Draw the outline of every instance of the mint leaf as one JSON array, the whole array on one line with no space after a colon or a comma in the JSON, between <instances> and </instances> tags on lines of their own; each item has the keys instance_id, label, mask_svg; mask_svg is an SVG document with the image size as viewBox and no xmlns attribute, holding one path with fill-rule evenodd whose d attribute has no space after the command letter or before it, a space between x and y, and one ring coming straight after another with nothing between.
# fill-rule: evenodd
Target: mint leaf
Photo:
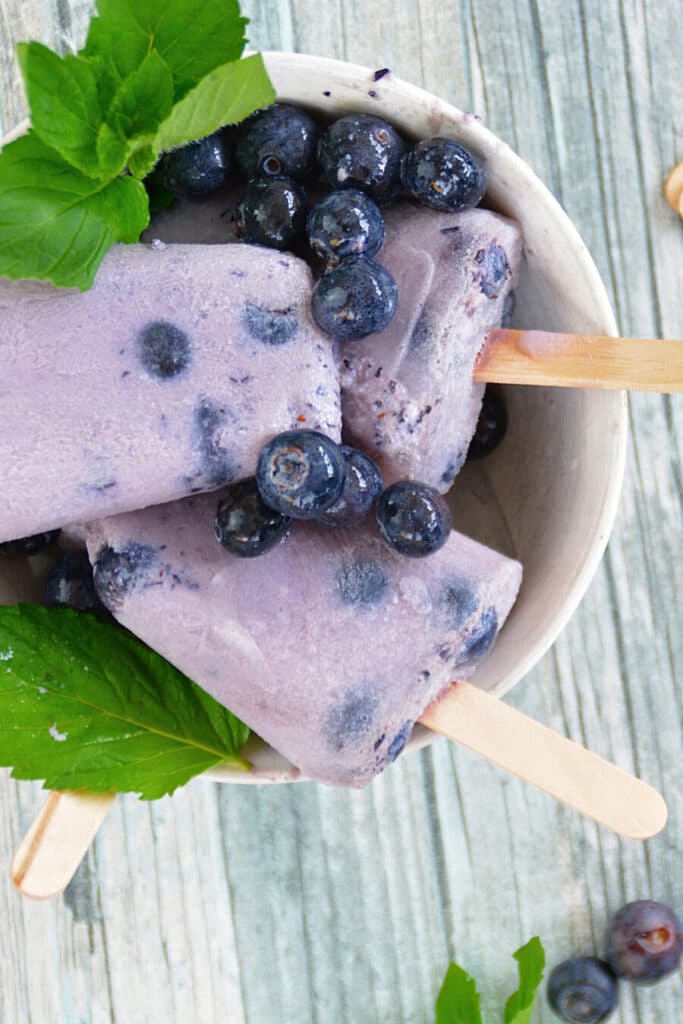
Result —
<instances>
[{"instance_id":1,"label":"mint leaf","mask_svg":"<svg viewBox=\"0 0 683 1024\"><path fill-rule=\"evenodd\" d=\"M114 97L106 117L107 123L121 136L130 140L135 140L143 136L150 142L160 124L168 117L173 106L173 79L168 65L157 51L152 50L145 58L138 68L125 79Z\"/></svg>"},{"instance_id":2,"label":"mint leaf","mask_svg":"<svg viewBox=\"0 0 683 1024\"><path fill-rule=\"evenodd\" d=\"M161 126L156 136L154 145L158 154L210 134L222 126L240 121L255 109L269 105L275 98L275 92L268 76L260 53L241 60L221 66L209 74L174 107L170 116Z\"/></svg>"},{"instance_id":3,"label":"mint leaf","mask_svg":"<svg viewBox=\"0 0 683 1024\"><path fill-rule=\"evenodd\" d=\"M244 48L246 19L241 16L238 0L174 0L97 0L98 16L91 21L84 52L86 56L100 56L112 60L123 79L139 67L149 52L154 49L163 57L172 73L176 99L180 98L216 67L239 58Z\"/></svg>"},{"instance_id":4,"label":"mint leaf","mask_svg":"<svg viewBox=\"0 0 683 1024\"><path fill-rule=\"evenodd\" d=\"M70 55L62 58L40 43L34 42L17 46L18 58L24 80L27 97L31 110L33 130L42 141L59 152L62 157L76 168L88 175L98 177L100 171L96 150L97 135L103 119L96 76L89 62L81 57Z\"/></svg>"},{"instance_id":5,"label":"mint leaf","mask_svg":"<svg viewBox=\"0 0 683 1024\"><path fill-rule=\"evenodd\" d=\"M545 965L545 953L539 937L534 937L525 945L517 950L513 955L518 962L519 982L519 988L509 999L506 1004L504 1018L504 1024L529 1024L538 988L542 981Z\"/></svg>"},{"instance_id":6,"label":"mint leaf","mask_svg":"<svg viewBox=\"0 0 683 1024\"><path fill-rule=\"evenodd\" d=\"M463 969L455 963L451 963L448 969L436 1001L436 1007L435 1024L482 1024L482 1019L480 1005L480 997L474 979Z\"/></svg>"},{"instance_id":7,"label":"mint leaf","mask_svg":"<svg viewBox=\"0 0 683 1024\"><path fill-rule=\"evenodd\" d=\"M224 760L248 768L240 754L249 734L247 727L151 649L120 628L69 609L26 605L0 606L0 765L12 767L16 779L44 779L47 788L139 793L143 799L154 799L171 793L194 776Z\"/></svg>"}]
</instances>

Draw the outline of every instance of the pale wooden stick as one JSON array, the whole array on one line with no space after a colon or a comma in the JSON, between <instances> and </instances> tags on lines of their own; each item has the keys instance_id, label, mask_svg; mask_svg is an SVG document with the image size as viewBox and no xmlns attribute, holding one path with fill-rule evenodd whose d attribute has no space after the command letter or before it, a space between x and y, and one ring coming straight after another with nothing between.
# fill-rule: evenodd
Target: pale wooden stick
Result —
<instances>
[{"instance_id":1,"label":"pale wooden stick","mask_svg":"<svg viewBox=\"0 0 683 1024\"><path fill-rule=\"evenodd\" d=\"M502 329L490 330L475 367L474 378L479 382L617 390L652 391L666 393L683 392L683 341L651 340Z\"/></svg>"},{"instance_id":2,"label":"pale wooden stick","mask_svg":"<svg viewBox=\"0 0 683 1024\"><path fill-rule=\"evenodd\" d=\"M22 894L37 899L45 899L60 893L66 888L86 853L115 798L115 793L95 794L83 792L55 792L51 793L21 843L13 860L11 871L12 880Z\"/></svg>"},{"instance_id":3,"label":"pale wooden stick","mask_svg":"<svg viewBox=\"0 0 683 1024\"><path fill-rule=\"evenodd\" d=\"M421 716L422 724L472 750L499 766L615 832L632 839L644 840L653 837L663 829L667 819L667 807L661 795L647 784L523 714L508 704L467 683L457 683Z\"/></svg>"},{"instance_id":4,"label":"pale wooden stick","mask_svg":"<svg viewBox=\"0 0 683 1024\"><path fill-rule=\"evenodd\" d=\"M667 178L664 189L665 196L671 207L683 218L683 161L682 161L674 167Z\"/></svg>"}]
</instances>

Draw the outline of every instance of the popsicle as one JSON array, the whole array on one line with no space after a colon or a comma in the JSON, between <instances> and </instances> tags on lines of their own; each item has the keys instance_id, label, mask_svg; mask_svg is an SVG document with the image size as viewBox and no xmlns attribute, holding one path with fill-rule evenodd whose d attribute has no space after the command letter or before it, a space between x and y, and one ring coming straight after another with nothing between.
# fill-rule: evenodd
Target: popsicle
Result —
<instances>
[{"instance_id":1,"label":"popsicle","mask_svg":"<svg viewBox=\"0 0 683 1024\"><path fill-rule=\"evenodd\" d=\"M217 496L201 495L159 507L106 519L89 527L88 544L99 596L118 620L227 706L308 776L334 785L363 786L399 754L421 712L455 680L469 678L494 641L515 600L523 572L520 564L454 532L442 549L427 559L410 560L390 550L380 539L372 521L346 530L301 523L285 541L258 559L239 559L220 548L212 532Z\"/></svg>"},{"instance_id":2,"label":"popsicle","mask_svg":"<svg viewBox=\"0 0 683 1024\"><path fill-rule=\"evenodd\" d=\"M318 429L338 440L340 432L339 385L329 340L318 331L310 316L311 272L304 262L291 255L245 245L158 245L120 245L109 252L90 292L59 291L46 284L0 280L0 308L3 324L0 358L0 542L76 522L168 501L192 492L216 489L230 480L252 475L263 443L282 430L303 426Z\"/></svg>"},{"instance_id":3,"label":"popsicle","mask_svg":"<svg viewBox=\"0 0 683 1024\"><path fill-rule=\"evenodd\" d=\"M419 480L447 492L464 462L481 406L484 385L473 382L474 365L489 330L508 320L522 251L521 231L515 222L481 208L455 214L442 213L401 201L385 211L386 241L377 259L393 274L399 288L398 309L392 322L383 332L343 346L339 351L345 438L378 459L387 483L406 477Z\"/></svg>"}]
</instances>

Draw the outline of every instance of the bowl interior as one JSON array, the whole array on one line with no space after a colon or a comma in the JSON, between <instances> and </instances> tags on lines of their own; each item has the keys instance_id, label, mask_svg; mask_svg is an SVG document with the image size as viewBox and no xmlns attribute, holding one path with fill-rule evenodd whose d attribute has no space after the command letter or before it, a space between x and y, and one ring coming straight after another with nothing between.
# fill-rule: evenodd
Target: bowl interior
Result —
<instances>
[{"instance_id":1,"label":"bowl interior","mask_svg":"<svg viewBox=\"0 0 683 1024\"><path fill-rule=\"evenodd\" d=\"M485 461L466 465L449 495L457 528L523 562L525 574L520 596L492 652L475 674L474 682L500 696L515 684L546 652L579 603L603 553L612 526L623 476L626 440L626 407L623 393L523 387L507 387L510 426L503 445ZM279 98L302 104L330 119L352 109L386 116L409 140L442 134L461 141L485 159L489 176L488 204L522 224L525 260L517 295L513 326L616 335L616 325L606 292L588 252L566 214L526 164L473 117L422 90L389 75L375 83L370 69L303 55L273 53L265 56ZM255 771L247 776L222 768L206 774L213 778L242 782L292 781L300 774L266 745L254 741L249 752ZM30 566L14 564L0 579L0 602L30 599L34 594L35 574L45 570L39 558ZM431 734L418 727L409 746L414 749L428 742Z\"/></svg>"}]
</instances>

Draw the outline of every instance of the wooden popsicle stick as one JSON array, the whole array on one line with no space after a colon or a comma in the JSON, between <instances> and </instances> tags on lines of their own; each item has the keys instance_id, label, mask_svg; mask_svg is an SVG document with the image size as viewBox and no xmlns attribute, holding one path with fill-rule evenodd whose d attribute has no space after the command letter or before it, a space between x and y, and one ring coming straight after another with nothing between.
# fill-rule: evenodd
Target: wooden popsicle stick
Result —
<instances>
[{"instance_id":1,"label":"wooden popsicle stick","mask_svg":"<svg viewBox=\"0 0 683 1024\"><path fill-rule=\"evenodd\" d=\"M81 791L73 792L55 792L51 793L19 846L11 867L12 881L22 894L37 899L45 899L61 893L71 880L113 803L116 793L94 794Z\"/></svg>"},{"instance_id":2,"label":"wooden popsicle stick","mask_svg":"<svg viewBox=\"0 0 683 1024\"><path fill-rule=\"evenodd\" d=\"M474 379L479 382L617 390L652 391L664 393L683 392L683 341L653 340L555 333L527 330L495 329L490 331L475 366Z\"/></svg>"},{"instance_id":3,"label":"wooden popsicle stick","mask_svg":"<svg viewBox=\"0 0 683 1024\"><path fill-rule=\"evenodd\" d=\"M683 218L683 160L672 169L667 178L664 189L665 196L671 207Z\"/></svg>"},{"instance_id":4,"label":"wooden popsicle stick","mask_svg":"<svg viewBox=\"0 0 683 1024\"><path fill-rule=\"evenodd\" d=\"M614 765L518 711L508 704L469 683L455 683L447 693L425 711L420 720L427 727L474 751L498 766L519 777L600 824L625 837L643 840L656 836L665 826L668 812L664 800L656 790Z\"/></svg>"}]
</instances>

